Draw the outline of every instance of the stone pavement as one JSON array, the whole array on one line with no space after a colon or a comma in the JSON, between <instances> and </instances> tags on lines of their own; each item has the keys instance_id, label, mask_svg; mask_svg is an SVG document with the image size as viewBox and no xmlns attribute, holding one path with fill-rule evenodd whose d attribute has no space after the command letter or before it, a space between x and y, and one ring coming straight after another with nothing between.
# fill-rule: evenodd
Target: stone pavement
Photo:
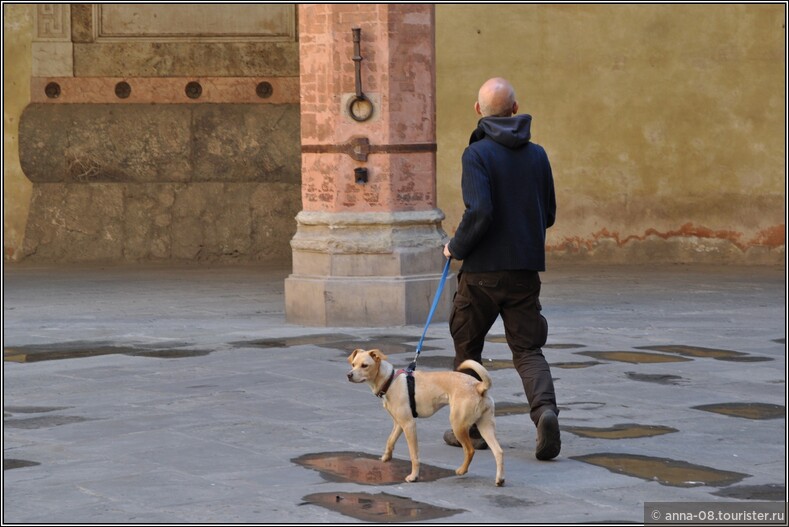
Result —
<instances>
[{"instance_id":1,"label":"stone pavement","mask_svg":"<svg viewBox=\"0 0 789 527\"><path fill-rule=\"evenodd\" d=\"M394 464L377 462L392 422L367 386L348 383L346 356L356 347L383 349L395 365L405 366L412 358L422 327L309 328L286 324L283 311L283 269L251 267L143 267L73 268L6 266L4 274L4 434L3 522L10 523L275 523L390 521L473 523L642 523L644 502L726 502L785 501L786 449L785 270L772 268L656 267L560 267L543 274L542 304L551 329L545 352L556 381L563 441L562 454L551 463L534 459L535 432L517 375L511 367L500 321L493 327L484 354L494 382L499 439L505 451L506 487L493 486L495 467L489 451L478 452L466 476L454 476L462 451L443 444L442 434L448 427L448 410L418 423L421 455L428 482L404 484L408 454L404 438L396 446ZM431 325L419 368L445 368L451 364L452 348L446 322Z\"/></svg>"}]
</instances>

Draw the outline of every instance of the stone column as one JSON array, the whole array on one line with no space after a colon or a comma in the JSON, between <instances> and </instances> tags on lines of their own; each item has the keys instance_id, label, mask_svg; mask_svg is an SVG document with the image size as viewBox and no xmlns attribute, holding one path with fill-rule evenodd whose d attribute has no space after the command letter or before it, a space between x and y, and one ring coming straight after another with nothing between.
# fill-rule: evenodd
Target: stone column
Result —
<instances>
[{"instance_id":1,"label":"stone column","mask_svg":"<svg viewBox=\"0 0 789 527\"><path fill-rule=\"evenodd\" d=\"M444 264L441 247L447 236L441 228L442 212L436 208L434 7L430 5L397 4L305 4L299 6L302 173L302 210L297 217L297 232L292 241L293 271L285 284L287 322L320 326L371 326L417 324L425 322ZM372 104L372 116L362 121L353 119L348 105L357 97L353 30L360 27L361 92ZM454 284L450 279L434 320L446 320ZM366 168L366 182L360 173Z\"/></svg>"}]
</instances>

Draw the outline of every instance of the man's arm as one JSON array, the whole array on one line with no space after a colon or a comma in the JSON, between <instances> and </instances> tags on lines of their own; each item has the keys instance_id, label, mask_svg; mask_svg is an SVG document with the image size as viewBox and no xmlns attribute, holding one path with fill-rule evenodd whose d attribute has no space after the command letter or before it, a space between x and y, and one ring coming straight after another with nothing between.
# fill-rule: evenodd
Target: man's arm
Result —
<instances>
[{"instance_id":1,"label":"man's arm","mask_svg":"<svg viewBox=\"0 0 789 527\"><path fill-rule=\"evenodd\" d=\"M545 163L547 171L548 180L547 189L547 208L546 227L548 228L554 225L556 218L556 207L557 209L554 183L551 166L546 154Z\"/></svg>"},{"instance_id":2,"label":"man's arm","mask_svg":"<svg viewBox=\"0 0 789 527\"><path fill-rule=\"evenodd\" d=\"M465 259L473 250L476 245L488 229L493 219L493 207L489 179L479 158L474 152L467 148L463 153L462 162L462 177L461 184L465 210L463 216L454 236L445 247L445 256L461 260Z\"/></svg>"}]
</instances>

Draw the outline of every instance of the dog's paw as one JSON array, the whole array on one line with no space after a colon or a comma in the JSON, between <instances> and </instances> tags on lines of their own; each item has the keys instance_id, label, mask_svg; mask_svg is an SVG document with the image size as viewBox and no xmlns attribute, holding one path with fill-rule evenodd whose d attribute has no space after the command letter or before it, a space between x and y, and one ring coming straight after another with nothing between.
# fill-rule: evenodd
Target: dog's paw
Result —
<instances>
[{"instance_id":1,"label":"dog's paw","mask_svg":"<svg viewBox=\"0 0 789 527\"><path fill-rule=\"evenodd\" d=\"M381 457L380 460L383 462L387 462L391 460L392 459L392 455L388 453L384 453Z\"/></svg>"},{"instance_id":2,"label":"dog's paw","mask_svg":"<svg viewBox=\"0 0 789 527\"><path fill-rule=\"evenodd\" d=\"M412 474L409 474L405 479L405 481L410 483L417 482L419 477Z\"/></svg>"},{"instance_id":3,"label":"dog's paw","mask_svg":"<svg viewBox=\"0 0 789 527\"><path fill-rule=\"evenodd\" d=\"M503 479L496 481L496 485L497 487L501 487L504 486L505 480Z\"/></svg>"},{"instance_id":4,"label":"dog's paw","mask_svg":"<svg viewBox=\"0 0 789 527\"><path fill-rule=\"evenodd\" d=\"M456 475L463 475L467 473L468 469L466 468L460 467L455 471L456 473Z\"/></svg>"}]
</instances>

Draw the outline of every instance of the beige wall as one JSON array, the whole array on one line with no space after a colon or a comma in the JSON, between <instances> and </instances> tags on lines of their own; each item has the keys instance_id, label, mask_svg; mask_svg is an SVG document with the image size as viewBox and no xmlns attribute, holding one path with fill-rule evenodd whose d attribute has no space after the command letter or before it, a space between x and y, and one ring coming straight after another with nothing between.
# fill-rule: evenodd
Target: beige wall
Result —
<instances>
[{"instance_id":1,"label":"beige wall","mask_svg":"<svg viewBox=\"0 0 789 527\"><path fill-rule=\"evenodd\" d=\"M32 57L31 49L34 5L3 5L4 40L4 129L3 162L3 218L4 260L15 260L21 252L29 209L32 190L32 184L25 176L20 166L18 151L18 140L19 118L30 100L30 84Z\"/></svg>"},{"instance_id":2,"label":"beige wall","mask_svg":"<svg viewBox=\"0 0 789 527\"><path fill-rule=\"evenodd\" d=\"M436 7L437 29L438 206L446 213L445 229L452 234L463 211L460 189L460 156L478 119L472 109L478 87L490 76L505 76L514 83L523 113L533 114L533 140L547 148L557 185L558 219L548 238L552 259L594 260L606 262L683 262L780 263L784 260L785 131L785 5L440 5Z\"/></svg>"}]
</instances>

